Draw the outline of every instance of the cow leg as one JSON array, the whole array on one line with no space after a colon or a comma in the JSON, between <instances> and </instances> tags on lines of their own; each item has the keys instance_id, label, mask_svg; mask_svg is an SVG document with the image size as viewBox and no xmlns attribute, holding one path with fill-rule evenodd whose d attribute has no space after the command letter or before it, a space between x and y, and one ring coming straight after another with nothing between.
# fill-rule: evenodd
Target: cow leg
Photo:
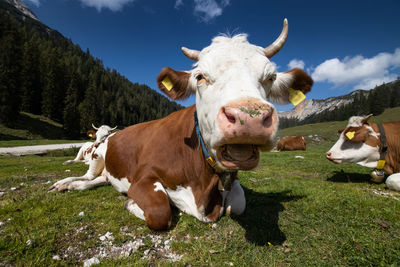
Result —
<instances>
[{"instance_id":1,"label":"cow leg","mask_svg":"<svg viewBox=\"0 0 400 267\"><path fill-rule=\"evenodd\" d=\"M129 212L133 214L137 217L145 221L144 213L142 209L132 200L134 199L128 199L124 204L124 206Z\"/></svg>"},{"instance_id":2,"label":"cow leg","mask_svg":"<svg viewBox=\"0 0 400 267\"><path fill-rule=\"evenodd\" d=\"M246 205L245 195L243 190L238 179L235 179L233 183L232 184L231 190L227 196L225 202L226 200L226 214L230 214L239 215L243 213L245 209Z\"/></svg>"},{"instance_id":3,"label":"cow leg","mask_svg":"<svg viewBox=\"0 0 400 267\"><path fill-rule=\"evenodd\" d=\"M155 179L140 179L139 181L131 185L127 194L131 199L124 204L128 211L134 214L139 218L145 220L148 227L153 230L165 230L170 227L172 219L172 212L167 194L161 183Z\"/></svg>"},{"instance_id":4,"label":"cow leg","mask_svg":"<svg viewBox=\"0 0 400 267\"><path fill-rule=\"evenodd\" d=\"M397 191L400 191L400 173L396 173L391 175L386 179L386 185L389 189Z\"/></svg>"},{"instance_id":5,"label":"cow leg","mask_svg":"<svg viewBox=\"0 0 400 267\"><path fill-rule=\"evenodd\" d=\"M72 160L68 160L64 162L63 161L63 165L72 164L78 162L84 162L85 160L83 158L83 154L86 149L88 149L88 147L85 142L85 144L83 145L82 145L77 154L76 158Z\"/></svg>"},{"instance_id":6,"label":"cow leg","mask_svg":"<svg viewBox=\"0 0 400 267\"><path fill-rule=\"evenodd\" d=\"M103 159L99 157L99 158L91 160L89 166L89 168L85 175L78 177L69 177L61 180L53 184L48 190L48 192L64 191L69 189L69 185L73 182L78 181L89 181L94 179L99 176L102 172L104 168L104 161Z\"/></svg>"},{"instance_id":7,"label":"cow leg","mask_svg":"<svg viewBox=\"0 0 400 267\"><path fill-rule=\"evenodd\" d=\"M102 175L92 180L88 180L84 181L80 180L71 182L72 183L67 184L67 190L84 190L93 188L109 184L107 177Z\"/></svg>"}]
</instances>

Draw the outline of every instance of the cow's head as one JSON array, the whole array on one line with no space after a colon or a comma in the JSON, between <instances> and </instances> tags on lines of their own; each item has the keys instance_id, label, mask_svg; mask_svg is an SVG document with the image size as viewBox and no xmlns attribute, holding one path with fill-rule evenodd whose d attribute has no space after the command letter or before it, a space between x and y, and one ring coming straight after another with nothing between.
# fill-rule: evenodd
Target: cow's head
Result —
<instances>
[{"instance_id":1,"label":"cow's head","mask_svg":"<svg viewBox=\"0 0 400 267\"><path fill-rule=\"evenodd\" d=\"M289 103L289 89L292 88L306 93L310 91L313 83L312 79L301 69L293 69L284 73L277 73L275 65L268 60L279 51L286 41L288 30L288 24L285 18L282 32L275 42L266 48L253 45L247 41L247 36L243 34L232 37L222 36L215 37L212 41L211 45L199 51L182 47L183 53L191 59L195 60L194 69L187 71L176 71L169 68L164 68L157 78L159 88L173 99L184 99L192 94L196 94L196 107L200 130L208 151L216 159L218 168L225 170L252 169L257 165L259 158L259 149L267 150L272 148L274 139L278 126L277 113L273 105L269 101L284 104Z\"/></svg>"},{"instance_id":2,"label":"cow's head","mask_svg":"<svg viewBox=\"0 0 400 267\"><path fill-rule=\"evenodd\" d=\"M92 124L92 127L96 130L97 130L95 134L96 142L99 142L103 140L109 135L113 132L112 131L116 129L118 127L116 126L113 128L110 127L106 125L103 125L98 128L96 127Z\"/></svg>"},{"instance_id":3,"label":"cow's head","mask_svg":"<svg viewBox=\"0 0 400 267\"><path fill-rule=\"evenodd\" d=\"M347 126L344 130L340 130L340 136L338 140L326 154L326 158L335 163L349 162L358 164L366 167L375 168L380 157L379 146L380 143L379 136L368 123L368 119L373 115L371 114L367 116L354 116L350 118Z\"/></svg>"}]
</instances>

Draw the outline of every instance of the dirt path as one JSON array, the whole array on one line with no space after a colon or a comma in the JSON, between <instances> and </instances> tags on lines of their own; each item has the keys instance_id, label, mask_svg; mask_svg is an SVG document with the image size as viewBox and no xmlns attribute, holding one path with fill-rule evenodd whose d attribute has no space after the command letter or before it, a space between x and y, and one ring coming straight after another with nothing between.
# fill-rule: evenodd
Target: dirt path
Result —
<instances>
[{"instance_id":1,"label":"dirt path","mask_svg":"<svg viewBox=\"0 0 400 267\"><path fill-rule=\"evenodd\" d=\"M65 149L77 147L81 147L84 143L70 143L68 144L58 144L46 145L26 146L12 147L4 148L0 148L0 155L13 155L17 156L35 154L42 154L48 152L46 151L61 149Z\"/></svg>"}]
</instances>

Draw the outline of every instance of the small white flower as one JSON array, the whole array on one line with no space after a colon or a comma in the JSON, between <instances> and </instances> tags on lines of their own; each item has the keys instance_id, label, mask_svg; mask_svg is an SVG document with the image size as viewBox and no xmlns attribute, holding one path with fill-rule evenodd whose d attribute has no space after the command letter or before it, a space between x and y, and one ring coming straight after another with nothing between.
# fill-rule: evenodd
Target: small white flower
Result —
<instances>
[{"instance_id":1,"label":"small white flower","mask_svg":"<svg viewBox=\"0 0 400 267\"><path fill-rule=\"evenodd\" d=\"M90 267L91 265L98 264L100 263L99 259L96 257L94 257L90 259L84 261L84 265L82 266L86 267Z\"/></svg>"},{"instance_id":2,"label":"small white flower","mask_svg":"<svg viewBox=\"0 0 400 267\"><path fill-rule=\"evenodd\" d=\"M57 261L61 260L60 256L59 255L55 255L51 258L54 260L58 260Z\"/></svg>"}]
</instances>

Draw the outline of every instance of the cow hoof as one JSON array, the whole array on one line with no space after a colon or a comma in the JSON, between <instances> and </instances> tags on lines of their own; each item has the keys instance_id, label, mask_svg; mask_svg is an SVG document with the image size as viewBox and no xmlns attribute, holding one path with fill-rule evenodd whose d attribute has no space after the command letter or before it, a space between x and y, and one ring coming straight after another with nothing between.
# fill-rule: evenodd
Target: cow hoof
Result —
<instances>
[{"instance_id":1,"label":"cow hoof","mask_svg":"<svg viewBox=\"0 0 400 267\"><path fill-rule=\"evenodd\" d=\"M69 183L64 183L60 184L56 183L54 184L50 187L49 188L47 191L47 193L58 192L60 192L68 190L68 187Z\"/></svg>"},{"instance_id":2,"label":"cow hoof","mask_svg":"<svg viewBox=\"0 0 400 267\"><path fill-rule=\"evenodd\" d=\"M225 211L226 216L227 215L231 215L231 206L228 206Z\"/></svg>"},{"instance_id":3,"label":"cow hoof","mask_svg":"<svg viewBox=\"0 0 400 267\"><path fill-rule=\"evenodd\" d=\"M58 191L57 190L55 186L53 184L52 186L48 188L47 193L50 193Z\"/></svg>"}]
</instances>

